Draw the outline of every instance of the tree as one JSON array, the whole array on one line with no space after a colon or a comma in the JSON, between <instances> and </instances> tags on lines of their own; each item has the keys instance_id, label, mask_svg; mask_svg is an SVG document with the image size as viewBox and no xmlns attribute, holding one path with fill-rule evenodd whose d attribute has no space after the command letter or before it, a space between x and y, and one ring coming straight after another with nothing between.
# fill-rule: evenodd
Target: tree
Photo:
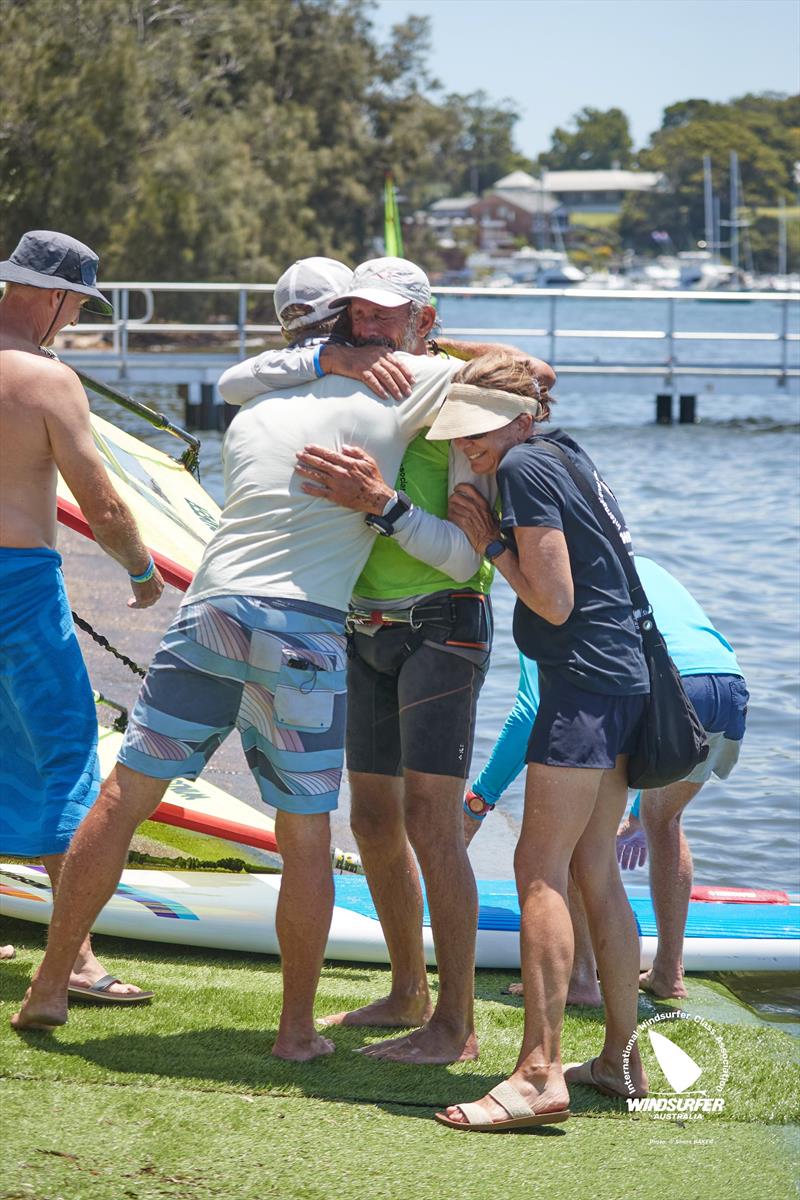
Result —
<instances>
[{"instance_id":1,"label":"tree","mask_svg":"<svg viewBox=\"0 0 800 1200\"><path fill-rule=\"evenodd\" d=\"M684 101L665 110L662 128L652 136L650 146L639 155L639 166L662 174L662 184L656 190L627 198L620 219L620 231L624 240L641 250L653 250L652 231L667 231L676 248L693 249L705 233L703 156L711 155L714 190L721 198L724 217L728 220L727 202L730 191L730 153L737 152L742 185L740 200L741 209L775 205L782 196L792 202L792 165L798 152L795 147L797 131L791 124L798 109L794 98L768 96L747 96L726 105L699 100ZM756 237L754 251L764 244Z\"/></svg>"},{"instance_id":2,"label":"tree","mask_svg":"<svg viewBox=\"0 0 800 1200\"><path fill-rule=\"evenodd\" d=\"M573 119L575 127L572 131L557 127L552 133L550 150L539 155L538 166L552 170L595 170L616 167L627 168L632 162L632 143L627 116L618 107L604 111L585 106Z\"/></svg>"}]
</instances>

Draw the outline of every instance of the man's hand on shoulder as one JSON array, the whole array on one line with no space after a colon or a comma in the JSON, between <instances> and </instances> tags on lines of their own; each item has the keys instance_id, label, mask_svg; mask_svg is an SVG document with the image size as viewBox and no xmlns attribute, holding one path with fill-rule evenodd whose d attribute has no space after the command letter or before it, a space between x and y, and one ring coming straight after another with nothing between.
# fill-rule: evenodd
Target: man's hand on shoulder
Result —
<instances>
[{"instance_id":1,"label":"man's hand on shoulder","mask_svg":"<svg viewBox=\"0 0 800 1200\"><path fill-rule=\"evenodd\" d=\"M344 445L341 453L315 445L307 445L297 456L297 472L309 482L302 483L302 489L306 494L323 497L336 504L358 511L380 515L394 494L394 489L386 484L374 459L361 448Z\"/></svg>"},{"instance_id":2,"label":"man's hand on shoulder","mask_svg":"<svg viewBox=\"0 0 800 1200\"><path fill-rule=\"evenodd\" d=\"M385 347L375 346L353 347L328 342L323 348L320 355L320 365L326 374L334 374L361 381L381 398L399 401L410 395L415 379L408 367L397 358L393 352Z\"/></svg>"}]
</instances>

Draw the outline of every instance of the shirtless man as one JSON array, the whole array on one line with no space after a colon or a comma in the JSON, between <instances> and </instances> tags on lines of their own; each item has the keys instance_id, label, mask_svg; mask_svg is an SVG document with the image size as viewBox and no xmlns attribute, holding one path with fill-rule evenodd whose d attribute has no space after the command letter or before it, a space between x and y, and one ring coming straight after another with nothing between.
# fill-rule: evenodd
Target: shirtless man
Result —
<instances>
[{"instance_id":1,"label":"shirtless man","mask_svg":"<svg viewBox=\"0 0 800 1200\"><path fill-rule=\"evenodd\" d=\"M98 794L97 725L93 695L72 622L56 544L56 471L60 471L86 518L99 545L129 572L133 594L129 607L142 608L155 604L163 589L162 580L140 538L132 514L113 489L91 437L88 400L74 372L46 351L62 328L77 321L82 306L107 315L112 309L95 285L98 258L87 246L59 232L36 231L25 234L10 259L0 264L0 279L7 284L0 308L0 580L3 592L3 620L0 632L0 726L5 784L0 821L0 852L17 856L40 856L56 890L65 853L76 830ZM69 979L69 994L107 1003L142 1003L153 995L111 977L94 956L88 935L78 948ZM0 957L13 957L13 947L2 946Z\"/></svg>"}]
</instances>

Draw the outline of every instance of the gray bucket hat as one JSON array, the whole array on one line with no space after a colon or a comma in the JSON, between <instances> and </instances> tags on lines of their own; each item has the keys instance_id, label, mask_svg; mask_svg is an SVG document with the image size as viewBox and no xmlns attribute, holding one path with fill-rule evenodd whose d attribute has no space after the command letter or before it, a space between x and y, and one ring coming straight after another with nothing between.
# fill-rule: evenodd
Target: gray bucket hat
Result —
<instances>
[{"instance_id":1,"label":"gray bucket hat","mask_svg":"<svg viewBox=\"0 0 800 1200\"><path fill-rule=\"evenodd\" d=\"M88 311L106 316L113 314L112 305L96 286L98 256L87 246L76 239L59 232L35 229L24 234L9 259L0 263L0 281L17 283L45 289L62 289L86 295L93 299L83 307Z\"/></svg>"}]
</instances>

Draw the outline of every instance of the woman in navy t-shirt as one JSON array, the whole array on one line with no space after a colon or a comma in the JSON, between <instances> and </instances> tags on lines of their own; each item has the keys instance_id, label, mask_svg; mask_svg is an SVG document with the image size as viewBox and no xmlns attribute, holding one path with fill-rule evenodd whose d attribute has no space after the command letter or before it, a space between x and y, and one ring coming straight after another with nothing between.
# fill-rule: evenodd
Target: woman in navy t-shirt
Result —
<instances>
[{"instance_id":1,"label":"woman in navy t-shirt","mask_svg":"<svg viewBox=\"0 0 800 1200\"><path fill-rule=\"evenodd\" d=\"M617 502L581 448L561 430L541 436L534 424L549 418L549 397L540 397L528 360L490 353L470 362L457 374L428 438L454 440L477 474L496 473L503 513L500 523L476 490L462 484L451 499L450 518L460 525L476 549L491 559L515 592L514 638L522 653L539 662L540 705L528 747L525 810L514 862L521 910L521 950L525 1003L525 1032L518 1062L510 1080L476 1104L453 1106L437 1119L463 1129L509 1128L563 1121L569 1114L568 1082L585 1083L605 1093L627 1097L646 1093L647 1084L635 1044L626 1065L622 1061L637 1022L639 951L636 924L621 881L614 840L627 800L627 757L634 746L649 689L648 673L623 570L593 511L548 443L555 443L590 480L630 547L630 538ZM570 862L587 910L606 1007L606 1040L597 1058L565 1071L561 1064L560 1036L573 954L572 931L566 897Z\"/></svg>"}]
</instances>

